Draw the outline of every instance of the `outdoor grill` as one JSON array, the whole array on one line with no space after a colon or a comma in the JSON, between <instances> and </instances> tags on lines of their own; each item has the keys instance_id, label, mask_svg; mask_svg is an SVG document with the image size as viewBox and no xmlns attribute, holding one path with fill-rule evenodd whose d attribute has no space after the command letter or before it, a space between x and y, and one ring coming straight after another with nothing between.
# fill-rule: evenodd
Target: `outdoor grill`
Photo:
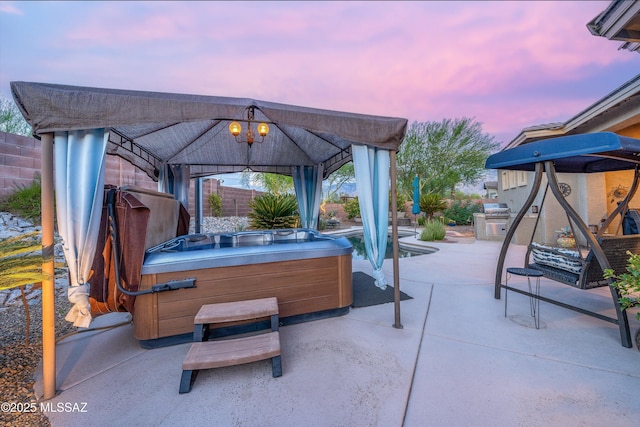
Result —
<instances>
[{"instance_id":1,"label":"outdoor grill","mask_svg":"<svg viewBox=\"0 0 640 427\"><path fill-rule=\"evenodd\" d=\"M483 206L486 224L486 232L487 238L491 239L493 237L506 235L507 228L510 217L510 208L504 203L484 203Z\"/></svg>"}]
</instances>

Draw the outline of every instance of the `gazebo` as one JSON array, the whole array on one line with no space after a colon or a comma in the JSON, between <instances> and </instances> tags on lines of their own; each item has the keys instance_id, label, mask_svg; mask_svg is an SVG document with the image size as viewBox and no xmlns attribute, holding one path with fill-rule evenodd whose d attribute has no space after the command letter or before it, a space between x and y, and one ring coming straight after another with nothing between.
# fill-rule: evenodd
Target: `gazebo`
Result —
<instances>
[{"instance_id":1,"label":"gazebo","mask_svg":"<svg viewBox=\"0 0 640 427\"><path fill-rule=\"evenodd\" d=\"M30 82L11 82L11 90L16 103L42 145L42 200L43 284L43 363L44 399L55 396L54 267L53 261L54 185L58 224L70 276L69 297L75 305L67 318L77 326L87 327L92 319L88 311L87 280L94 255L103 196L105 159L107 154L121 156L159 182L159 190L171 193L186 205L190 180L216 174L249 170L291 175L294 180L302 226L316 229L320 201L322 180L344 164L353 160L363 223L365 243L377 285L383 288L387 285L382 269L388 231L389 185L392 207L396 205L395 156L406 132L407 119L383 117L310 108L249 99L84 87ZM393 271L395 327L401 328L396 212L392 210ZM268 134L262 129L254 130L257 123L268 125Z\"/></svg>"}]
</instances>

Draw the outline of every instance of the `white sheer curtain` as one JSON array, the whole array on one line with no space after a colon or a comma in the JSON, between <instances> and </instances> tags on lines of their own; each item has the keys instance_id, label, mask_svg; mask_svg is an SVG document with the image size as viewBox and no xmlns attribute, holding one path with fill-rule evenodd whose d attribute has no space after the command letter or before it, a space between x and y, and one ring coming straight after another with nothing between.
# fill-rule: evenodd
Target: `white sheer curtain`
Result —
<instances>
[{"instance_id":1,"label":"white sheer curtain","mask_svg":"<svg viewBox=\"0 0 640 427\"><path fill-rule=\"evenodd\" d=\"M69 271L70 286L68 290L69 299L74 305L65 319L78 327L89 327L91 320L88 279L95 254L101 217L104 192L104 175L108 134L104 129L94 129L81 131L55 132L54 139L55 188L58 230L63 242L63 248Z\"/></svg>"},{"instance_id":2,"label":"white sheer curtain","mask_svg":"<svg viewBox=\"0 0 640 427\"><path fill-rule=\"evenodd\" d=\"M387 285L382 269L388 238L388 221L389 175L390 159L388 151L372 147L353 145L352 150L358 197L364 232L364 239L367 256L373 268L373 274L376 286L385 289Z\"/></svg>"},{"instance_id":3,"label":"white sheer curtain","mask_svg":"<svg viewBox=\"0 0 640 427\"><path fill-rule=\"evenodd\" d=\"M175 199L180 201L187 210L189 206L190 167L190 165L184 164L166 164L161 168L158 180L158 191L174 195L174 199Z\"/></svg>"},{"instance_id":4,"label":"white sheer curtain","mask_svg":"<svg viewBox=\"0 0 640 427\"><path fill-rule=\"evenodd\" d=\"M315 166L294 166L292 169L292 174L296 196L298 204L302 228L308 228L317 229L322 190L323 165L317 165Z\"/></svg>"}]
</instances>

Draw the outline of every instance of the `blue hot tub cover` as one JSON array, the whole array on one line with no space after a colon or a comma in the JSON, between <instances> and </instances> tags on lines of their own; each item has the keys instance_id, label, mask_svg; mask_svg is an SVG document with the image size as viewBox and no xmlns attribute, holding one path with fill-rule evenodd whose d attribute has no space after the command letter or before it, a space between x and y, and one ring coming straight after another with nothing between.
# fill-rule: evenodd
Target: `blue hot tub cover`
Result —
<instances>
[{"instance_id":1,"label":"blue hot tub cover","mask_svg":"<svg viewBox=\"0 0 640 427\"><path fill-rule=\"evenodd\" d=\"M142 268L142 274L155 274L169 272L276 262L304 259L351 255L353 249L351 243L344 237L325 235L313 229L281 229L277 230L260 230L244 232L199 234L180 236L147 250Z\"/></svg>"}]
</instances>

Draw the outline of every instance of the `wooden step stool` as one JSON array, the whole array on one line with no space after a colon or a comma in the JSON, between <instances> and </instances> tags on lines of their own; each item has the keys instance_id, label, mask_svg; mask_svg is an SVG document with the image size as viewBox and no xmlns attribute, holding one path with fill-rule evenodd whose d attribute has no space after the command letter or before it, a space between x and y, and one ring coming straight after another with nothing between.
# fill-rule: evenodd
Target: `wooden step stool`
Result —
<instances>
[{"instance_id":1,"label":"wooden step stool","mask_svg":"<svg viewBox=\"0 0 640 427\"><path fill-rule=\"evenodd\" d=\"M237 365L272 358L272 377L278 377L282 375L280 342L279 337L279 320L277 299L275 297L234 302L203 305L196 315L194 321L194 342L191 346L182 364L182 374L179 393L188 393L191 389L199 370ZM210 333L210 327L218 324L265 318L271 317L271 332L250 336L213 341L208 341Z\"/></svg>"}]
</instances>

